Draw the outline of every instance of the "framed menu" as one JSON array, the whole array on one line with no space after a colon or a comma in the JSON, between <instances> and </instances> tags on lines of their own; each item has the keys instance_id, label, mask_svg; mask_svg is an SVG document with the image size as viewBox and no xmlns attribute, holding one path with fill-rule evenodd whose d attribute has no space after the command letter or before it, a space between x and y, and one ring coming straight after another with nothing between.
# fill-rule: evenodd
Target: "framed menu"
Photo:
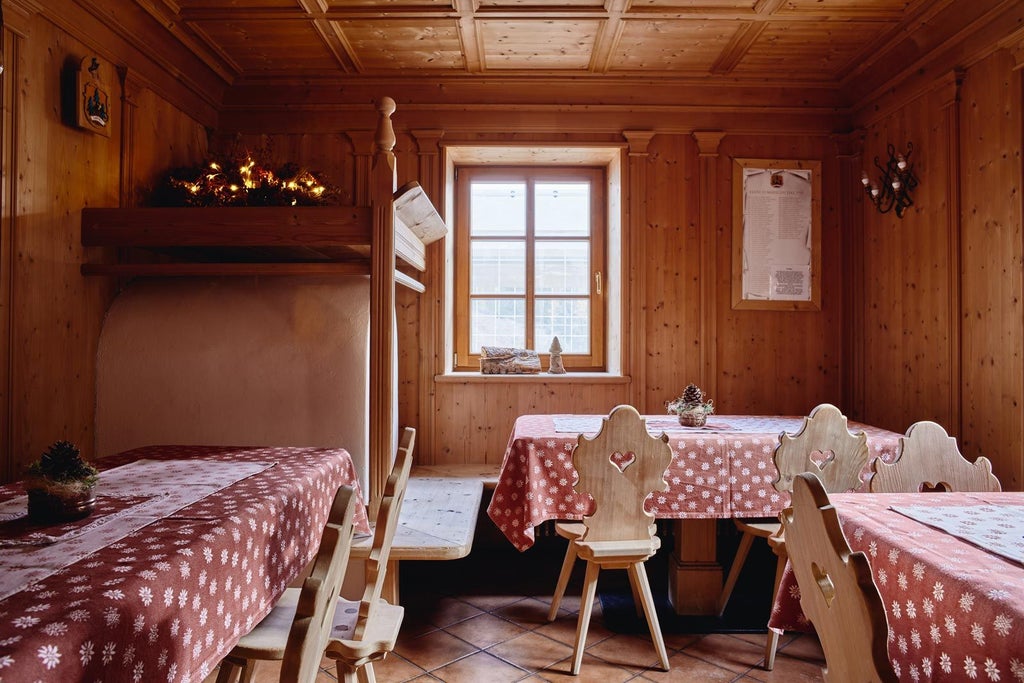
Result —
<instances>
[{"instance_id":1,"label":"framed menu","mask_svg":"<svg viewBox=\"0 0 1024 683\"><path fill-rule=\"evenodd\" d=\"M820 160L733 159L733 261L732 296L734 309L801 310L820 310L821 226Z\"/></svg>"}]
</instances>

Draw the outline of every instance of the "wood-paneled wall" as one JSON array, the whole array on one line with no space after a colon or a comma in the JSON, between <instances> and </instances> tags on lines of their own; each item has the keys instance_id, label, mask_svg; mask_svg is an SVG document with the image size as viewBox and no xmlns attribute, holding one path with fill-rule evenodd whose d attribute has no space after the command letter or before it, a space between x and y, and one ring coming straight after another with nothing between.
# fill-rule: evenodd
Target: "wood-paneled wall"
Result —
<instances>
[{"instance_id":1,"label":"wood-paneled wall","mask_svg":"<svg viewBox=\"0 0 1024 683\"><path fill-rule=\"evenodd\" d=\"M79 265L92 256L80 244L80 213L83 206L118 206L123 188L149 184L171 159L183 163L205 153L206 135L203 126L142 87L133 106L123 107L119 82L109 83L112 106L111 137L105 137L65 124L61 74L101 47L100 40L87 44L41 16L6 6L5 65L3 76L4 106L4 197L0 262L0 282L10 283L0 290L0 310L6 311L2 362L6 368L0 401L5 420L0 455L0 481L17 477L23 466L59 438L77 443L88 458L93 456L95 398L95 356L104 314L116 293L117 283L108 278L84 278ZM121 115L125 110L135 113L135 144L124 157L121 142L125 126ZM122 179L122 168L138 174L137 179Z\"/></svg>"}]
</instances>

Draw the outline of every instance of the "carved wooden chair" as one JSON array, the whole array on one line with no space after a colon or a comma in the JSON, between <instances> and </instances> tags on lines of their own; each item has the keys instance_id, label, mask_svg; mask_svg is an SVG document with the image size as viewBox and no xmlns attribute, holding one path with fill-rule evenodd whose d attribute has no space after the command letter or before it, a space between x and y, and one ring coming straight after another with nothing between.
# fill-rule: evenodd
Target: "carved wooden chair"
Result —
<instances>
[{"instance_id":1,"label":"carved wooden chair","mask_svg":"<svg viewBox=\"0 0 1024 683\"><path fill-rule=\"evenodd\" d=\"M981 456L973 463L964 458L958 449L955 439L949 436L941 425L930 421L922 421L913 424L901 439L896 459L890 465L877 458L873 464L873 475L869 483L869 490L874 493L918 492L929 490L989 492L1001 490L1000 481L993 475L990 460Z\"/></svg>"},{"instance_id":2,"label":"carved wooden chair","mask_svg":"<svg viewBox=\"0 0 1024 683\"><path fill-rule=\"evenodd\" d=\"M826 683L844 683L852 681L875 681L889 683L897 680L888 660L886 615L881 597L873 582L868 559L863 552L852 553L822 482L812 472L797 475L793 482L791 506L780 515L791 565L800 589L800 603L804 613L815 627L827 662L822 674Z\"/></svg>"},{"instance_id":3,"label":"carved wooden chair","mask_svg":"<svg viewBox=\"0 0 1024 683\"><path fill-rule=\"evenodd\" d=\"M865 433L854 434L849 431L847 419L838 408L830 404L821 404L813 409L809 416L805 417L801 429L794 435L783 433L773 456L777 472L773 485L779 492L790 492L795 477L804 472L813 472L821 479L827 491L835 493L858 489L861 485L860 474L867 464L869 457ZM724 612L746 559L754 539L758 537L767 539L778 557L773 590L773 596L777 593L787 559L785 542L778 519L737 519L733 520L742 534L737 551L719 599L719 615ZM766 644L764 668L772 671L780 633L769 628Z\"/></svg>"},{"instance_id":4,"label":"carved wooden chair","mask_svg":"<svg viewBox=\"0 0 1024 683\"><path fill-rule=\"evenodd\" d=\"M570 569L577 556L588 563L581 601L571 673L576 676L580 670L599 573L603 569L627 569L634 595L644 612L663 670L669 670L668 658L644 564L660 548L660 540L656 535L653 514L644 511L644 503L651 492L668 490L663 475L673 459L667 436L650 437L645 422L633 406L619 405L604 419L598 434L591 439L581 434L571 457L580 478L574 488L578 493L590 495L594 502L594 512L583 520L581 534L570 541L570 552L562 566ZM558 595L553 601L550 619L556 612L565 586L560 576Z\"/></svg>"},{"instance_id":5,"label":"carved wooden chair","mask_svg":"<svg viewBox=\"0 0 1024 683\"><path fill-rule=\"evenodd\" d=\"M240 683L247 683L253 679L256 660L282 661L280 681L291 683L313 683L318 675L323 652L331 628L335 601L346 571L353 533L353 518L357 496L351 487L343 486L336 493L310 574L301 587L287 589L269 615L240 640L221 663L216 683L227 683L238 670Z\"/></svg>"},{"instance_id":6,"label":"carved wooden chair","mask_svg":"<svg viewBox=\"0 0 1024 683\"><path fill-rule=\"evenodd\" d=\"M379 660L392 650L404 615L403 608L380 599L392 542L412 463L415 429L405 427L392 469L379 502L372 548L365 564L366 585L362 602L352 602L338 596L348 561L352 535L351 511L344 544L337 543L330 521L324 537L330 539L334 563L330 572L321 571L321 555L326 551L323 540L311 574L301 590L288 589L271 614L240 640L221 665L217 683L228 683L236 669L240 669L239 683L248 683L252 680L256 660L283 660L280 681L284 683L313 683L324 655L337 660L338 679L355 682L358 669L365 664L367 680L374 680L370 662ZM306 590L315 591L315 607L321 610L309 616L311 598L306 598ZM331 514L335 518L339 503L337 498ZM360 657L350 656L356 648L360 648ZM306 635L298 635L304 627L309 631Z\"/></svg>"},{"instance_id":7,"label":"carved wooden chair","mask_svg":"<svg viewBox=\"0 0 1024 683\"><path fill-rule=\"evenodd\" d=\"M394 464L378 506L371 550L365 562L365 589L359 603L339 598L333 626L323 654L336 662L337 678L344 681L374 681L373 662L383 660L394 648L404 616L404 607L387 603L381 596L384 587L389 557L411 469L415 429L405 428Z\"/></svg>"}]
</instances>

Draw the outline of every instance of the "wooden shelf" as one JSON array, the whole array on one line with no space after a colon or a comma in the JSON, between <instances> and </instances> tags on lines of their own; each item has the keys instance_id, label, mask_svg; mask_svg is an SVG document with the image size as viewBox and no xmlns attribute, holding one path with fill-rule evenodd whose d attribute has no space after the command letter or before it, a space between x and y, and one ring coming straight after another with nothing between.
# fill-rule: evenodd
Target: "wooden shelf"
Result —
<instances>
[{"instance_id":1,"label":"wooden shelf","mask_svg":"<svg viewBox=\"0 0 1024 683\"><path fill-rule=\"evenodd\" d=\"M372 208L347 206L343 207L220 207L180 208L85 208L82 212L82 246L90 247L139 248L159 255L158 262L125 262L114 264L82 264L83 275L146 276L342 274L369 274L369 261L372 239ZM445 234L446 226L418 184L410 183L395 193L395 256L422 272L426 268L425 240L435 241ZM396 272L396 282L420 292L423 286L411 276Z\"/></svg>"}]
</instances>

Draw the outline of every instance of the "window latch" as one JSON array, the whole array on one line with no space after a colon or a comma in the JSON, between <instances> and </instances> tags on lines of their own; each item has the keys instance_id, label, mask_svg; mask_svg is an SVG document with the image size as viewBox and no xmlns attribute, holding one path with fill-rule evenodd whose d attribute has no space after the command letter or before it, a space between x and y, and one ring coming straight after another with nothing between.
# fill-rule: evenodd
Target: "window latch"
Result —
<instances>
[{"instance_id":1,"label":"window latch","mask_svg":"<svg viewBox=\"0 0 1024 683\"><path fill-rule=\"evenodd\" d=\"M598 296L602 295L602 275L600 271L595 272L595 277L596 293Z\"/></svg>"}]
</instances>

